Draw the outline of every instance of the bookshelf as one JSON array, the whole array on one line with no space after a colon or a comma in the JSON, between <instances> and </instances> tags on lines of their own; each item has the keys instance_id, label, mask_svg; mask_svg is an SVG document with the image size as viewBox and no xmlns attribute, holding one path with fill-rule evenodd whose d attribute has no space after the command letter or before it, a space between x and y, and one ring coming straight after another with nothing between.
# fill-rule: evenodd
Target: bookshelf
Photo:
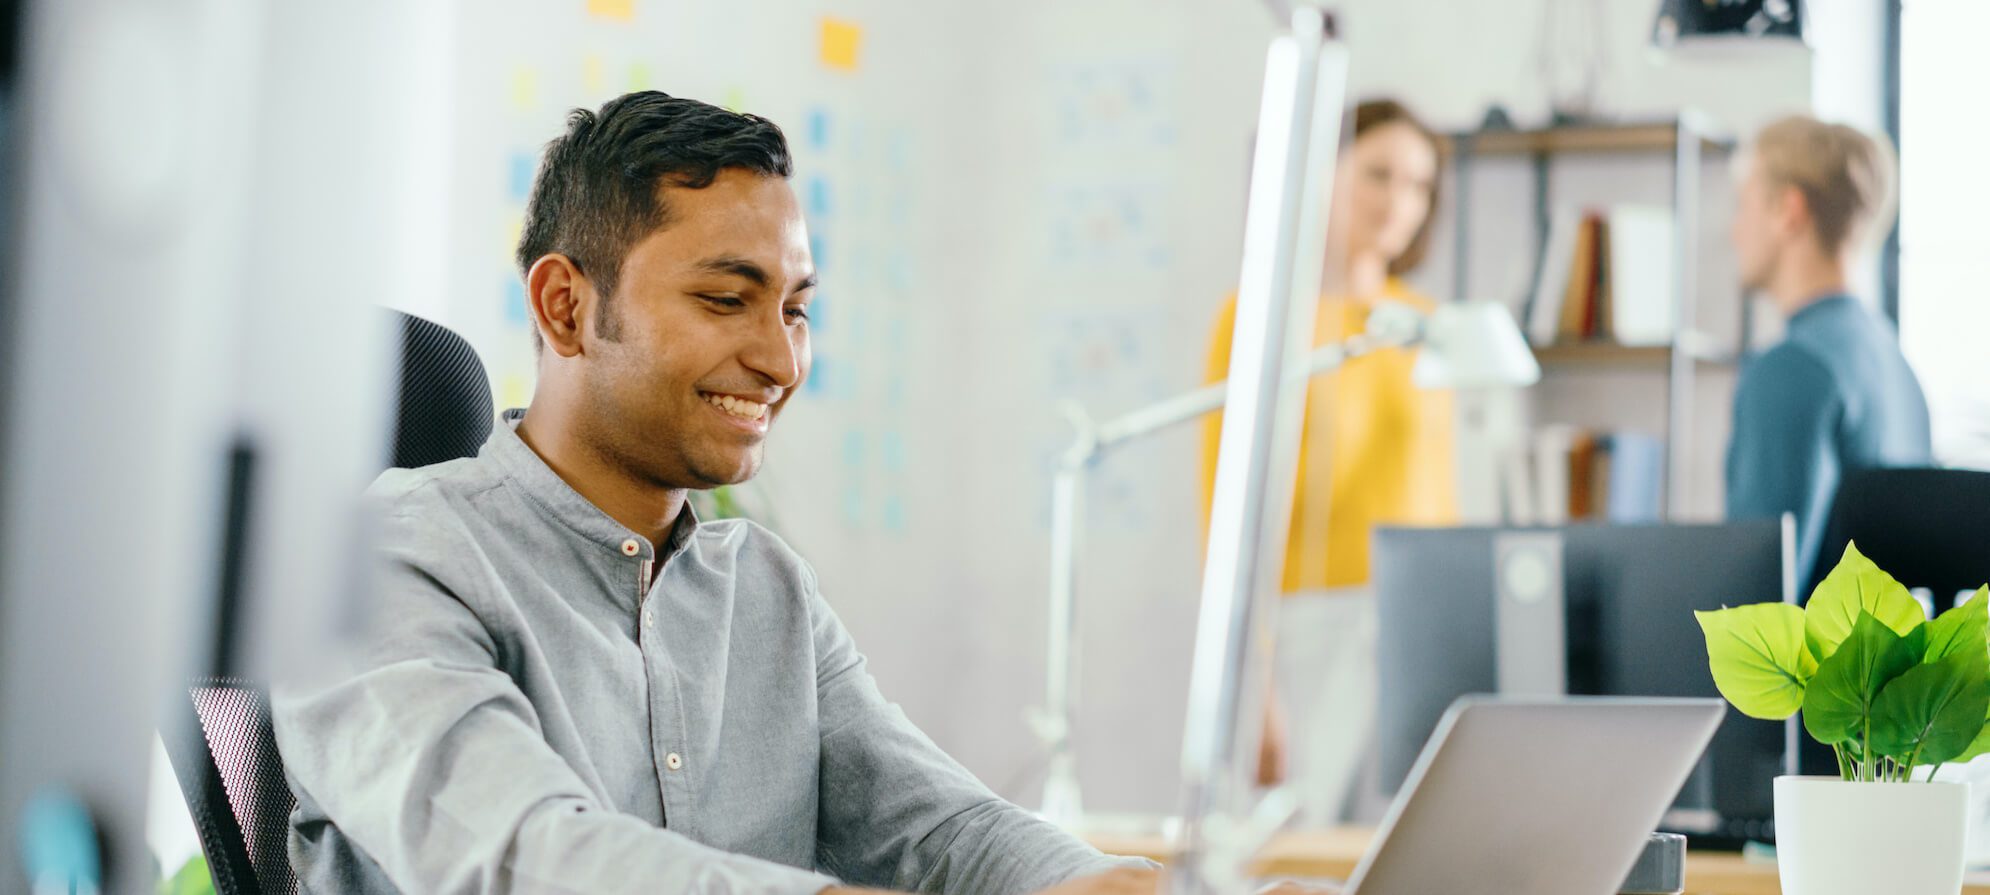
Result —
<instances>
[{"instance_id":1,"label":"bookshelf","mask_svg":"<svg viewBox=\"0 0 1990 895\"><path fill-rule=\"evenodd\" d=\"M1672 290L1675 335L1671 344L1635 347L1588 340L1535 347L1536 355L1548 374L1605 368L1665 377L1665 429L1663 436L1663 519L1674 519L1687 503L1687 454L1693 437L1695 381L1709 368L1734 368L1739 362L1734 352L1709 349L1706 337L1694 328L1694 293L1697 283L1702 162L1732 151L1734 141L1694 114L1665 121L1564 126L1530 130L1488 130L1448 135L1445 152L1457 185L1454 239L1453 295L1469 294L1471 228L1470 183L1474 160L1485 157L1532 157L1532 220L1536 251L1528 288L1557 273L1542 270L1550 222L1550 164L1562 155L1634 155L1669 157L1671 164L1670 206L1673 227ZM1738 302L1735 311L1740 319L1740 345L1748 344L1749 328L1745 305Z\"/></svg>"},{"instance_id":2,"label":"bookshelf","mask_svg":"<svg viewBox=\"0 0 1990 895\"><path fill-rule=\"evenodd\" d=\"M1737 359L1731 354L1676 348L1672 346L1629 346L1607 342L1584 341L1558 343L1545 346L1535 346L1534 352L1539 363L1549 368L1585 365L1627 368L1662 367L1671 364L1675 352L1686 351L1689 361L1701 366L1732 367L1737 366Z\"/></svg>"},{"instance_id":3,"label":"bookshelf","mask_svg":"<svg viewBox=\"0 0 1990 895\"><path fill-rule=\"evenodd\" d=\"M1654 152L1675 150L1680 140L1679 122L1664 123L1574 126L1534 130L1486 131L1449 135L1446 148L1449 153L1468 152L1478 156L1571 152ZM1732 140L1694 128L1687 136L1699 140L1704 151L1725 151L1732 148Z\"/></svg>"}]
</instances>

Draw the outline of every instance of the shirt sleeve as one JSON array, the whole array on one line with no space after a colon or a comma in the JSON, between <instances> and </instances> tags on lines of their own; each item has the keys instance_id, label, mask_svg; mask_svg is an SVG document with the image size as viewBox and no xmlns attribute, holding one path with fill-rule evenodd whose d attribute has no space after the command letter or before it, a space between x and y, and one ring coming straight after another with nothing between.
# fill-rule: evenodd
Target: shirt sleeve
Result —
<instances>
[{"instance_id":1,"label":"shirt sleeve","mask_svg":"<svg viewBox=\"0 0 1990 895\"><path fill-rule=\"evenodd\" d=\"M1727 515L1731 519L1775 518L1786 512L1796 515L1800 574L1812 564L1841 471L1835 437L1843 412L1843 402L1829 370L1819 361L1794 346L1785 345L1764 354L1746 370L1737 389L1732 436L1726 466Z\"/></svg>"},{"instance_id":2,"label":"shirt sleeve","mask_svg":"<svg viewBox=\"0 0 1990 895\"><path fill-rule=\"evenodd\" d=\"M811 895L837 883L823 874L724 852L609 808L544 740L530 702L498 663L499 649L476 614L461 599L450 569L423 565L415 556L448 556L448 551L395 548L432 535L405 519L389 519L383 539L387 561L378 604L384 611L355 668L326 684L279 687L273 695L273 723L293 788L310 801L402 891L442 893L707 893L715 895Z\"/></svg>"},{"instance_id":3,"label":"shirt sleeve","mask_svg":"<svg viewBox=\"0 0 1990 895\"><path fill-rule=\"evenodd\" d=\"M885 701L846 629L819 594L812 572L806 578L816 660L821 733L819 848L823 867L854 883L906 891L952 895L1025 895L1074 878L1124 866L1153 867L1150 861L1107 857L1061 829L996 796L919 731L895 704Z\"/></svg>"}]
</instances>

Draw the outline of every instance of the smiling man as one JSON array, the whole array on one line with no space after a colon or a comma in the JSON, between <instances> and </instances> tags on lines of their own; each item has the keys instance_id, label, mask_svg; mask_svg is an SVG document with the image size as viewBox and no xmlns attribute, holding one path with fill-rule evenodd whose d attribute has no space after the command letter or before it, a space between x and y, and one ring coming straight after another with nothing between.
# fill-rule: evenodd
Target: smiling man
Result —
<instances>
[{"instance_id":1,"label":"smiling man","mask_svg":"<svg viewBox=\"0 0 1990 895\"><path fill-rule=\"evenodd\" d=\"M761 466L764 442L810 365L807 307L817 278L781 132L766 120L648 91L571 115L567 132L547 148L518 252L540 345L539 384L529 411L510 411L476 458L384 474L372 490L385 506L386 579L375 633L358 668L333 683L279 691L274 720L298 805L289 854L307 892L815 893L849 884L962 895L1026 893L1055 887L1070 895L1152 893L1156 877L1146 864L1109 858L993 795L884 700L805 562L771 533L749 522L695 520L685 493L749 479Z\"/></svg>"}]
</instances>

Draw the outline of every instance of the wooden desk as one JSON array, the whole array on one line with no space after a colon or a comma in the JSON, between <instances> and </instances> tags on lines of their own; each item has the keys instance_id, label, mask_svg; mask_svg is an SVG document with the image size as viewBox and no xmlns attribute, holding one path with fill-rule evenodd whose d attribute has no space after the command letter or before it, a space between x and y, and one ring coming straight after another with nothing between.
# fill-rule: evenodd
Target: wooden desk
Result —
<instances>
[{"instance_id":1,"label":"wooden desk","mask_svg":"<svg viewBox=\"0 0 1990 895\"><path fill-rule=\"evenodd\" d=\"M1259 875L1345 879L1351 875L1373 836L1367 828L1339 828L1334 830L1286 833L1274 839L1260 855L1256 871ZM1687 895L1781 895L1775 864L1745 861L1738 853L1694 852L1687 856ZM1145 857L1165 863L1172 855L1169 841L1158 835L1087 834L1084 838L1100 850L1113 854ZM1971 873L1963 889L1964 895L1990 895L1990 876Z\"/></svg>"}]
</instances>

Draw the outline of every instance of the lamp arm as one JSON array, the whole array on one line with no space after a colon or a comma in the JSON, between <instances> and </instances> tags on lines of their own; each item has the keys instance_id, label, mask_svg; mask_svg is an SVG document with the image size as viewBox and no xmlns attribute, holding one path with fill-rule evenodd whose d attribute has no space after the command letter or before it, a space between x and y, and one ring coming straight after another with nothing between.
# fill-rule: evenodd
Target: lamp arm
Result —
<instances>
[{"instance_id":1,"label":"lamp arm","mask_svg":"<svg viewBox=\"0 0 1990 895\"><path fill-rule=\"evenodd\" d=\"M1222 409L1227 399L1227 381L1218 381L1129 412L1096 425L1087 432L1089 450L1066 452L1066 462L1093 463L1107 450L1153 433L1168 429ZM1307 356L1306 362L1288 374L1287 384L1292 385L1335 370L1347 361L1385 348L1410 347L1422 341L1420 330L1377 337L1357 335L1344 342L1317 347Z\"/></svg>"},{"instance_id":2,"label":"lamp arm","mask_svg":"<svg viewBox=\"0 0 1990 895\"><path fill-rule=\"evenodd\" d=\"M1061 455L1053 475L1051 508L1049 624L1047 639L1046 695L1042 708L1030 713L1030 725L1047 749L1048 765L1040 811L1046 818L1063 825L1077 824L1083 817L1072 736L1080 709L1075 686L1079 676L1076 585L1079 545L1083 530L1083 494L1089 470L1112 448L1191 421L1222 409L1227 399L1227 382L1217 382L1173 396L1096 424L1079 404L1067 400L1058 405L1076 431L1072 442ZM1289 375L1288 380L1305 380L1332 371L1351 359L1388 347L1408 347L1422 340L1421 327L1358 335L1343 342L1315 348Z\"/></svg>"}]
</instances>

